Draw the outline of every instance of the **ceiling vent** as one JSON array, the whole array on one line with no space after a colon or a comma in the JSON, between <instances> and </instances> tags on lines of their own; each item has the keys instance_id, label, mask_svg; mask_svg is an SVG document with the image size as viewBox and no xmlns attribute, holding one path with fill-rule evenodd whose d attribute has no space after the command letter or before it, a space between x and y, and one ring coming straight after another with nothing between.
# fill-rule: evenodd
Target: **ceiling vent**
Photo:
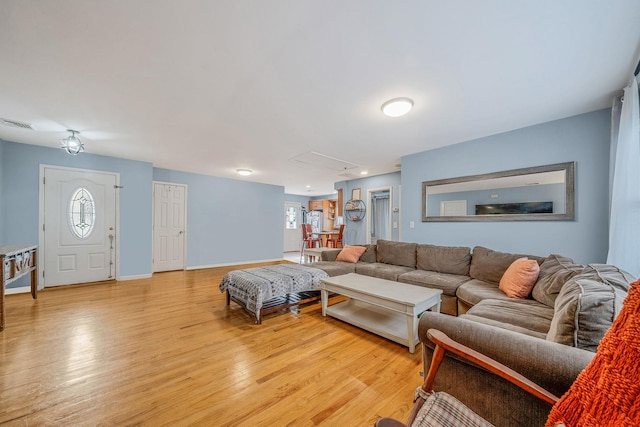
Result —
<instances>
[{"instance_id":1,"label":"ceiling vent","mask_svg":"<svg viewBox=\"0 0 640 427\"><path fill-rule=\"evenodd\" d=\"M362 178L361 177L363 176L347 171L349 170L345 168L342 172L337 175L343 177L350 179Z\"/></svg>"},{"instance_id":2,"label":"ceiling vent","mask_svg":"<svg viewBox=\"0 0 640 427\"><path fill-rule=\"evenodd\" d=\"M329 156L316 152L311 151L289 159L294 161L319 167L325 168L336 171L341 171L356 168L358 167L358 165Z\"/></svg>"},{"instance_id":3,"label":"ceiling vent","mask_svg":"<svg viewBox=\"0 0 640 427\"><path fill-rule=\"evenodd\" d=\"M14 127L31 130L35 130L35 129L31 124L14 120L4 119L5 118L0 118L0 122L5 125L7 126Z\"/></svg>"}]
</instances>

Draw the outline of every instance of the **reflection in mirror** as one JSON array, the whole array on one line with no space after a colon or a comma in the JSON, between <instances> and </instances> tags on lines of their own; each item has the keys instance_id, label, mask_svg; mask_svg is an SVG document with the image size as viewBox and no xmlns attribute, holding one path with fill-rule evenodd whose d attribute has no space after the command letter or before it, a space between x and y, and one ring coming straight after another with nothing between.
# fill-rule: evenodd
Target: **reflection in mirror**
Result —
<instances>
[{"instance_id":1,"label":"reflection in mirror","mask_svg":"<svg viewBox=\"0 0 640 427\"><path fill-rule=\"evenodd\" d=\"M574 220L574 184L575 162L564 163L470 176L423 182L423 221L503 221L526 220Z\"/></svg>"}]
</instances>

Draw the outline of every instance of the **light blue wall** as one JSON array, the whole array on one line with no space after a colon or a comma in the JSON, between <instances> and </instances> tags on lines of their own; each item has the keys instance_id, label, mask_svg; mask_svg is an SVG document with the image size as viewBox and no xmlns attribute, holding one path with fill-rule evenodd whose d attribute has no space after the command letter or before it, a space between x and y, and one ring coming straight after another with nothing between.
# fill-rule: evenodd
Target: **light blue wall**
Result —
<instances>
[{"instance_id":1,"label":"light blue wall","mask_svg":"<svg viewBox=\"0 0 640 427\"><path fill-rule=\"evenodd\" d=\"M541 255L556 253L568 256L581 263L605 262L608 244L608 190L610 109L585 114L407 156L402 158L402 241L448 245L485 246L496 250ZM478 222L421 222L421 185L423 181L486 173L576 160L576 221ZM410 220L414 222L415 228L409 228Z\"/></svg>"},{"instance_id":2,"label":"light blue wall","mask_svg":"<svg viewBox=\"0 0 640 427\"><path fill-rule=\"evenodd\" d=\"M187 184L187 268L194 268L251 261L282 259L284 241L284 187L202 175L164 169L153 168L153 179L158 181Z\"/></svg>"},{"instance_id":3,"label":"light blue wall","mask_svg":"<svg viewBox=\"0 0 640 427\"><path fill-rule=\"evenodd\" d=\"M269 259L282 259L284 187L200 175L162 169L154 169L151 163L134 161L85 153L73 157L58 149L0 141L0 192L2 203L0 207L0 245L38 244L39 180L40 164L114 172L120 174L120 219L120 277L151 275L152 269L152 180L188 184L187 265L193 267L244 262Z\"/></svg>"},{"instance_id":4,"label":"light blue wall","mask_svg":"<svg viewBox=\"0 0 640 427\"><path fill-rule=\"evenodd\" d=\"M152 217L150 184L152 177L152 164L84 153L77 156L69 156L63 150L10 142L5 142L2 155L3 195L3 202L1 207L4 232L3 243L10 245L37 244L39 237L39 168L41 164L47 165L114 172L120 173L120 185L125 187L119 190L120 214L120 276L148 275L151 271L151 221Z\"/></svg>"},{"instance_id":5,"label":"light blue wall","mask_svg":"<svg viewBox=\"0 0 640 427\"><path fill-rule=\"evenodd\" d=\"M308 209L308 203L311 199L310 197L295 195L290 194L286 194L285 193L284 198L286 202L291 202L300 203L306 209Z\"/></svg>"},{"instance_id":6,"label":"light blue wall","mask_svg":"<svg viewBox=\"0 0 640 427\"><path fill-rule=\"evenodd\" d=\"M361 188L361 199L366 203L367 193L368 190L388 187L392 187L392 207L399 207L401 176L400 172L391 173L336 183L334 188L343 190L343 202L345 203L351 199L352 189ZM345 227L343 241L346 244L362 244L366 243L366 219L359 221L351 221L345 217ZM392 240L399 240L400 236L399 232L399 228L392 229ZM393 222L399 222L399 212L393 212L392 219Z\"/></svg>"}]
</instances>

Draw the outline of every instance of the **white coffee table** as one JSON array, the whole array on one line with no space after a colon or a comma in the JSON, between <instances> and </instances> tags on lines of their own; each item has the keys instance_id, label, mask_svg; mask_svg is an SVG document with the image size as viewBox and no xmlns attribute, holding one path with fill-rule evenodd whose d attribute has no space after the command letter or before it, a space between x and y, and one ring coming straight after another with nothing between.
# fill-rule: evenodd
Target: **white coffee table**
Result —
<instances>
[{"instance_id":1,"label":"white coffee table","mask_svg":"<svg viewBox=\"0 0 640 427\"><path fill-rule=\"evenodd\" d=\"M361 275L354 273L321 279L322 316L329 315L396 342L408 346L410 353L414 353L418 338L417 330L418 324L418 316L423 312L430 309L439 313L442 290L432 289ZM328 293L330 292L350 297L350 299L328 306Z\"/></svg>"}]
</instances>

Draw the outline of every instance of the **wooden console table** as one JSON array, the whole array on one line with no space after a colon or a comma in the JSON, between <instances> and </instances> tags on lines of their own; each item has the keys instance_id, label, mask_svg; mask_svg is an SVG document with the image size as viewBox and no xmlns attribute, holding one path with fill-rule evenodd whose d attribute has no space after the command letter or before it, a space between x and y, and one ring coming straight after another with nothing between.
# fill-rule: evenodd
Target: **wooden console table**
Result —
<instances>
[{"instance_id":1,"label":"wooden console table","mask_svg":"<svg viewBox=\"0 0 640 427\"><path fill-rule=\"evenodd\" d=\"M33 298L37 299L37 246L0 246L0 331L4 329L5 319L4 305L5 299L5 289L6 285L31 272L31 293Z\"/></svg>"}]
</instances>

